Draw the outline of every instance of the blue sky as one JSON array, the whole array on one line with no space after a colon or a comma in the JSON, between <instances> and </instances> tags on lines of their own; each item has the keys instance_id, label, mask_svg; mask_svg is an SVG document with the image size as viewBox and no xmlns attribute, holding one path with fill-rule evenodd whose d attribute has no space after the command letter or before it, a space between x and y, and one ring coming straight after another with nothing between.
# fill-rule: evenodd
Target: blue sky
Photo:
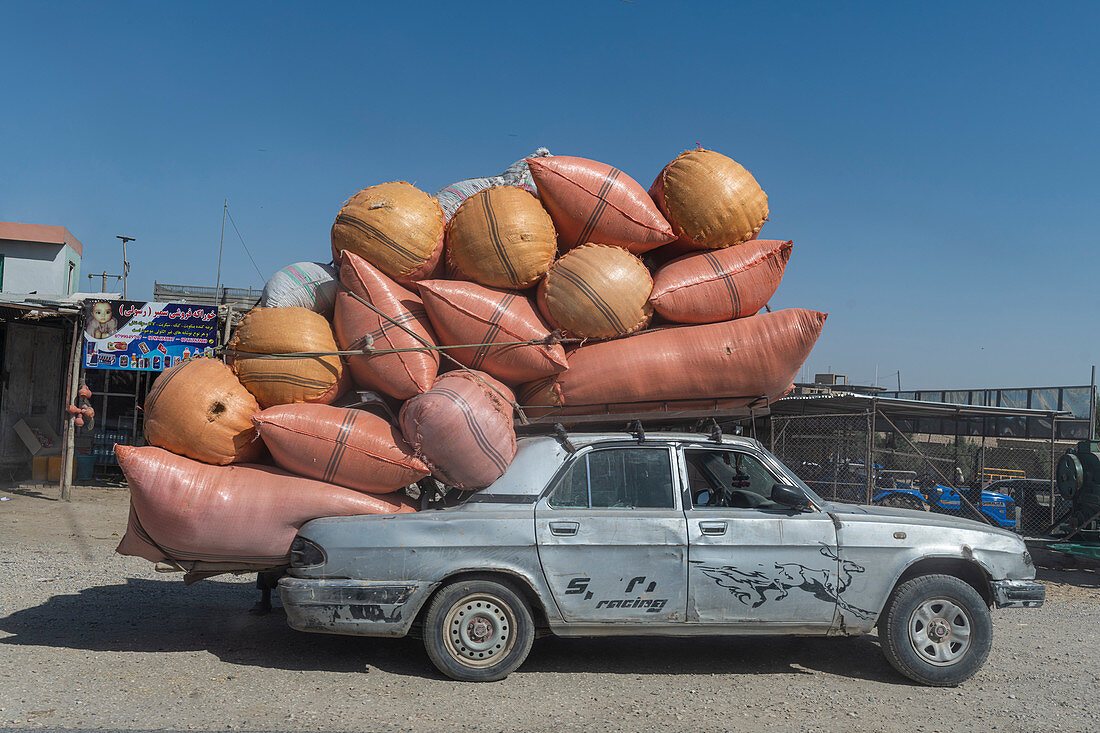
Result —
<instances>
[{"instance_id":1,"label":"blue sky","mask_svg":"<svg viewBox=\"0 0 1100 733\"><path fill-rule=\"evenodd\" d=\"M0 2L0 219L65 225L85 244L84 273L120 270L118 234L133 235L131 297L151 297L153 281L214 285L223 198L260 268L260 276L228 226L222 280L227 286L255 286L288 262L329 258L328 230L341 202L364 185L406 179L431 192L459 178L494 173L538 146L615 164L647 187L667 160L698 143L731 156L751 170L769 194L771 218L762 235L795 241L794 255L772 308L798 306L828 311L831 319L804 371L839 370L859 382L879 381L914 388L1088 383L1089 365L1100 362L1097 218L1100 102L1097 4L949 3L706 3L594 0L550 3L45 3Z\"/></svg>"}]
</instances>

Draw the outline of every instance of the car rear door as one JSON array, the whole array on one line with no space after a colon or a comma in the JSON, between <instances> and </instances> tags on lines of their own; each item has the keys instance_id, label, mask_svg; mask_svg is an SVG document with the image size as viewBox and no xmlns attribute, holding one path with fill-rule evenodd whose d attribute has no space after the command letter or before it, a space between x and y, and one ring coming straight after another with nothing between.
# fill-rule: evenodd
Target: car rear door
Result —
<instances>
[{"instance_id":1,"label":"car rear door","mask_svg":"<svg viewBox=\"0 0 1100 733\"><path fill-rule=\"evenodd\" d=\"M570 623L622 623L683 622L686 605L686 523L682 508L673 451L668 445L634 445L595 448L577 454L549 491L535 506L535 526L538 551L545 577L564 620Z\"/></svg>"}]
</instances>

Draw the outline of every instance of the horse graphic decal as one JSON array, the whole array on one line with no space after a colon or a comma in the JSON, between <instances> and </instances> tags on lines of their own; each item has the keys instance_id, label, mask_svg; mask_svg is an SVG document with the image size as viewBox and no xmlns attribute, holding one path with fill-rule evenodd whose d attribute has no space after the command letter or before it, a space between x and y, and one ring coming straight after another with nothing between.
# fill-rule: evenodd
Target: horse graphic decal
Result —
<instances>
[{"instance_id":1,"label":"horse graphic decal","mask_svg":"<svg viewBox=\"0 0 1100 733\"><path fill-rule=\"evenodd\" d=\"M834 571L829 568L811 568L798 563L775 563L773 569L747 571L731 565L709 565L699 561L690 561L702 572L715 581L718 586L728 589L738 601L755 609L770 601L778 601L788 597L792 590L803 591L822 601L836 604L841 610L863 618L871 618L875 613L852 605L841 596L851 583L855 575L865 572L865 568L853 562L843 559L828 545L822 544L820 554L839 563L834 582Z\"/></svg>"}]
</instances>

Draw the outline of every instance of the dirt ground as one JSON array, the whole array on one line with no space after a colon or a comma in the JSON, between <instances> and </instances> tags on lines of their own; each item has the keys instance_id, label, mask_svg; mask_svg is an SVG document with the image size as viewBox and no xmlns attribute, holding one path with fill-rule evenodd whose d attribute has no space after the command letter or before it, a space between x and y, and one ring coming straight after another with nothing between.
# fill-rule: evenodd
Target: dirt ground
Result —
<instances>
[{"instance_id":1,"label":"dirt ground","mask_svg":"<svg viewBox=\"0 0 1100 733\"><path fill-rule=\"evenodd\" d=\"M77 488L72 503L56 501L56 488L0 490L0 610L0 728L247 730L639 730L671 726L678 730L875 731L1094 731L1100 729L1100 576L1093 570L1041 570L1049 598L1043 609L995 611L994 649L979 675L956 689L931 689L913 685L889 668L874 636L852 639L690 639L538 640L526 664L501 683L465 684L446 680L433 669L418 641L310 635L290 630L280 609L261 617L248 612L258 598L252 577L208 580L185 588L178 575L157 574L149 562L113 553L126 523L128 493L121 489Z\"/></svg>"}]
</instances>

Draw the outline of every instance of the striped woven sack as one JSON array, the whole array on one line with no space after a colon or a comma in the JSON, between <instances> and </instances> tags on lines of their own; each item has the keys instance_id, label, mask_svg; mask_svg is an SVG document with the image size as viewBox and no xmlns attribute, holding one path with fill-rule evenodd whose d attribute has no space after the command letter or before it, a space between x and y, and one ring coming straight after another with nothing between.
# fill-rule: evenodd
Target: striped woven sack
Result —
<instances>
[{"instance_id":1,"label":"striped woven sack","mask_svg":"<svg viewBox=\"0 0 1100 733\"><path fill-rule=\"evenodd\" d=\"M337 348L331 325L322 315L302 307L266 308L257 307L246 313L228 347L233 352L232 367L241 382L256 398L261 408L300 402L331 403L348 387L342 359L336 355L281 358L251 357L247 354L288 354L298 352L336 352Z\"/></svg>"},{"instance_id":2,"label":"striped woven sack","mask_svg":"<svg viewBox=\"0 0 1100 733\"><path fill-rule=\"evenodd\" d=\"M367 411L312 404L275 406L252 416L252 420L278 467L296 474L370 493L387 493L409 485L430 474L427 466L412 454L399 431L383 418Z\"/></svg>"},{"instance_id":3,"label":"striped woven sack","mask_svg":"<svg viewBox=\"0 0 1100 733\"><path fill-rule=\"evenodd\" d=\"M713 323L754 315L767 303L779 286L792 251L793 242L776 240L751 240L742 244L714 251L687 254L664 265L654 274L654 285L649 300L655 311L668 320L681 323Z\"/></svg>"},{"instance_id":4,"label":"striped woven sack","mask_svg":"<svg viewBox=\"0 0 1100 733\"><path fill-rule=\"evenodd\" d=\"M265 451L249 418L260 409L256 399L240 382L229 367L216 359L200 358L180 363L162 372L153 383L144 403L144 432L147 443L207 463L222 465L231 463L257 461Z\"/></svg>"},{"instance_id":5,"label":"striped woven sack","mask_svg":"<svg viewBox=\"0 0 1100 733\"><path fill-rule=\"evenodd\" d=\"M465 201L448 224L446 242L446 257L449 270L488 287L523 289L533 286L547 271L556 254L556 234L550 217L534 195L518 187L502 186L481 191Z\"/></svg>"},{"instance_id":6,"label":"striped woven sack","mask_svg":"<svg viewBox=\"0 0 1100 733\"><path fill-rule=\"evenodd\" d=\"M541 202L551 215L557 232L560 249L566 250L591 242L622 247L635 254L640 254L676 239L671 228L643 187L632 178L618 169L597 161L572 156L553 156L529 161L531 173L537 185Z\"/></svg>"},{"instance_id":7,"label":"striped woven sack","mask_svg":"<svg viewBox=\"0 0 1100 733\"><path fill-rule=\"evenodd\" d=\"M483 372L455 371L442 375L430 391L406 401L400 412L399 420L403 434L416 453L429 465L434 476L448 485L460 489L473 489L486 487L502 475L516 454L516 438L513 423L513 407L514 397L509 389Z\"/></svg>"},{"instance_id":8,"label":"striped woven sack","mask_svg":"<svg viewBox=\"0 0 1100 733\"><path fill-rule=\"evenodd\" d=\"M341 281L346 291L338 294L335 312L335 332L342 351L360 349L369 339L374 349L417 349L438 344L419 296L398 284L364 260L349 252L344 252L341 262ZM360 388L377 390L397 399L406 399L429 389L435 380L439 365L439 353L434 350L413 350L393 353L349 356L347 360L352 379Z\"/></svg>"},{"instance_id":9,"label":"striped woven sack","mask_svg":"<svg viewBox=\"0 0 1100 733\"><path fill-rule=\"evenodd\" d=\"M278 271L267 281L258 305L265 307L304 307L331 318L339 285L336 269L329 264L310 262L299 262L287 266Z\"/></svg>"},{"instance_id":10,"label":"striped woven sack","mask_svg":"<svg viewBox=\"0 0 1100 733\"><path fill-rule=\"evenodd\" d=\"M340 252L346 250L357 254L399 282L407 284L431 276L439 265L442 251L445 223L442 209L434 198L407 182L392 182L369 187L358 192L343 205L331 229L333 261L339 261Z\"/></svg>"},{"instance_id":11,"label":"striped woven sack","mask_svg":"<svg viewBox=\"0 0 1100 733\"><path fill-rule=\"evenodd\" d=\"M652 317L652 309L648 302L652 286L652 279L648 270L639 258L621 247L587 244L569 251L555 262L538 288L537 299L540 311L551 326L578 338L607 338L626 335L644 328Z\"/></svg>"},{"instance_id":12,"label":"striped woven sack","mask_svg":"<svg viewBox=\"0 0 1100 733\"><path fill-rule=\"evenodd\" d=\"M562 407L639 402L750 398L776 398L786 393L821 333L827 314L803 309L786 309L721 323L673 327L642 332L622 339L582 346L568 355L569 369L553 378L525 385L520 391L522 404Z\"/></svg>"},{"instance_id":13,"label":"striped woven sack","mask_svg":"<svg viewBox=\"0 0 1100 733\"><path fill-rule=\"evenodd\" d=\"M416 511L404 496L378 497L291 474L277 468L257 465L215 466L200 463L152 446L138 447L120 445L116 447L117 460L126 478L132 499L128 529L115 552L158 562L167 560L217 562L272 567L288 563L291 544L302 524L319 517L401 513Z\"/></svg>"},{"instance_id":14,"label":"striped woven sack","mask_svg":"<svg viewBox=\"0 0 1100 733\"><path fill-rule=\"evenodd\" d=\"M441 344L448 345L481 344L472 347L448 349L449 355L467 367L484 371L508 384L518 384L554 374L568 368L562 345L549 342L550 331L529 299L522 293L512 290L491 289L471 282L428 280L417 283L425 308ZM538 340L548 341L540 344L526 343Z\"/></svg>"},{"instance_id":15,"label":"striped woven sack","mask_svg":"<svg viewBox=\"0 0 1100 733\"><path fill-rule=\"evenodd\" d=\"M682 153L663 169L649 189L649 193L677 236L677 244L692 250L719 249L755 239L768 217L767 196L750 172L735 161L719 153L700 148Z\"/></svg>"}]
</instances>

